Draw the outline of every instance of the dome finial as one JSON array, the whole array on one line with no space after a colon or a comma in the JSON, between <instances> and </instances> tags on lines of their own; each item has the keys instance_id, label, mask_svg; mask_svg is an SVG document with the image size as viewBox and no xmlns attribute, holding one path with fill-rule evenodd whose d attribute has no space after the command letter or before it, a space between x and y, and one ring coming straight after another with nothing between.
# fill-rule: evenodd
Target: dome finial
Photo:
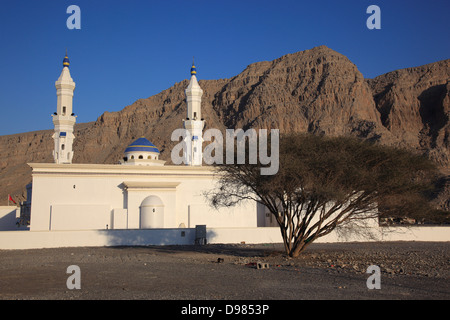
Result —
<instances>
[{"instance_id":1,"label":"dome finial","mask_svg":"<svg viewBox=\"0 0 450 320\"><path fill-rule=\"evenodd\" d=\"M67 53L67 49L66 47L66 52L65 56L63 60L63 68L65 67L69 67L70 63Z\"/></svg>"},{"instance_id":2,"label":"dome finial","mask_svg":"<svg viewBox=\"0 0 450 320\"><path fill-rule=\"evenodd\" d=\"M194 56L193 59L191 70L191 76L194 75L196 75L196 68L194 62Z\"/></svg>"}]
</instances>

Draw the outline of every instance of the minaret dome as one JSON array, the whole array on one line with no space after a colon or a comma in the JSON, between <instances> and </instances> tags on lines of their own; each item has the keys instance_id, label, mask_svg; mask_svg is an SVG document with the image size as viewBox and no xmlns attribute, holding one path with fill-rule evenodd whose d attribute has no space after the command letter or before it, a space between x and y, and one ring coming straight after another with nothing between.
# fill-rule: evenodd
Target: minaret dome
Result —
<instances>
[{"instance_id":1,"label":"minaret dome","mask_svg":"<svg viewBox=\"0 0 450 320\"><path fill-rule=\"evenodd\" d=\"M70 63L69 59L67 55L67 51L66 54L66 55L63 60L63 68L65 67L69 67Z\"/></svg>"}]
</instances>

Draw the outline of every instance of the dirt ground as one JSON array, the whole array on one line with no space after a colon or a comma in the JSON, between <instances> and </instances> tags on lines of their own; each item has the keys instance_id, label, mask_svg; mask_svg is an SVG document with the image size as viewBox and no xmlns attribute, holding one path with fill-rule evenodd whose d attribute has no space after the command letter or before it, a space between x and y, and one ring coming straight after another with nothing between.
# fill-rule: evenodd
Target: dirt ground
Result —
<instances>
[{"instance_id":1,"label":"dirt ground","mask_svg":"<svg viewBox=\"0 0 450 320\"><path fill-rule=\"evenodd\" d=\"M450 300L450 243L396 242L383 243L312 244L299 258L290 258L283 254L281 244L251 245L156 246L142 247L97 247L19 250L0 250L0 299L5 300L142 300L325 300L369 300L376 299L415 300L419 299ZM381 289L367 289L367 279L372 275L365 272L370 265L380 266ZM80 268L80 289L69 289L66 282L73 273L67 273L67 268L73 264ZM268 268L260 269L255 265L260 262Z\"/></svg>"}]
</instances>

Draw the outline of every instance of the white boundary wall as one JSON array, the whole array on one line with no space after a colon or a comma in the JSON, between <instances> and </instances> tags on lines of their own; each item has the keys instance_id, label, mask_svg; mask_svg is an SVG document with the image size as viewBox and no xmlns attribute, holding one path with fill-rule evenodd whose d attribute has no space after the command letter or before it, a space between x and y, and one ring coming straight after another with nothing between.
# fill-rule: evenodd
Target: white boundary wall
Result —
<instances>
[{"instance_id":1,"label":"white boundary wall","mask_svg":"<svg viewBox=\"0 0 450 320\"><path fill-rule=\"evenodd\" d=\"M344 237L333 232L328 235L315 240L315 243L359 242L392 241L413 241L436 242L450 242L450 226L417 226L413 227L377 227L370 238L356 235L349 235ZM282 243L282 239L279 227L273 228L217 228L207 229L207 235L208 243L239 243L244 242L248 244L269 243Z\"/></svg>"},{"instance_id":2,"label":"white boundary wall","mask_svg":"<svg viewBox=\"0 0 450 320\"><path fill-rule=\"evenodd\" d=\"M0 249L31 249L46 248L69 247L115 246L133 246L156 245L168 245L173 244L182 245L193 244L195 239L195 229L180 229L163 229L123 230L92 230L70 231L8 231L0 232ZM184 236L181 235L184 231Z\"/></svg>"},{"instance_id":3,"label":"white boundary wall","mask_svg":"<svg viewBox=\"0 0 450 320\"><path fill-rule=\"evenodd\" d=\"M113 230L65 231L0 231L0 249L27 249L69 247L106 246L134 246L157 245L193 245L195 240L195 228L177 228L175 229ZM391 241L417 241L446 242L450 241L450 227L432 226L415 227L379 228L380 231L376 237L371 239L359 237L353 237L343 238L334 233L319 239L314 242L319 243L350 242ZM211 244L227 244L244 242L248 244L281 243L282 239L279 228L207 228L207 242Z\"/></svg>"}]
</instances>

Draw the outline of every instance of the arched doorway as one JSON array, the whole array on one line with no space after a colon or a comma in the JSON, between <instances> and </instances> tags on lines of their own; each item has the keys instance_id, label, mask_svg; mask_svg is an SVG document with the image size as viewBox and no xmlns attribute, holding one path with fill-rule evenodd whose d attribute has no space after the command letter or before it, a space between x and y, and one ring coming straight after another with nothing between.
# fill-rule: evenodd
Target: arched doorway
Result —
<instances>
[{"instance_id":1,"label":"arched doorway","mask_svg":"<svg viewBox=\"0 0 450 320\"><path fill-rule=\"evenodd\" d=\"M164 205L162 201L159 197L153 195L145 198L142 202L140 208L140 229L157 228L164 228Z\"/></svg>"}]
</instances>

